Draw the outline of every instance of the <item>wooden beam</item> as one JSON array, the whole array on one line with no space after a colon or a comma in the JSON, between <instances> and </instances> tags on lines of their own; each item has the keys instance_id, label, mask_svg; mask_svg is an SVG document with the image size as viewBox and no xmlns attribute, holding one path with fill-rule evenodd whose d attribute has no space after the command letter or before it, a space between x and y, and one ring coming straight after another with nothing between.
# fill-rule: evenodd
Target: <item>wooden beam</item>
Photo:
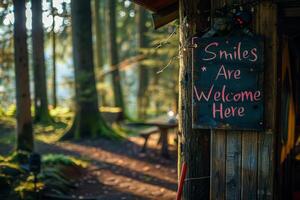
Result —
<instances>
[{"instance_id":1,"label":"wooden beam","mask_svg":"<svg viewBox=\"0 0 300 200\"><path fill-rule=\"evenodd\" d=\"M132 0L134 3L138 4L143 7L153 12L157 12L162 9L165 8L166 8L171 5L177 3L178 5L178 0Z\"/></svg>"},{"instance_id":2,"label":"wooden beam","mask_svg":"<svg viewBox=\"0 0 300 200\"><path fill-rule=\"evenodd\" d=\"M179 17L178 4L179 3L176 3L169 6L160 10L156 13L152 14L152 16L154 24L154 28L157 29L171 22Z\"/></svg>"}]
</instances>

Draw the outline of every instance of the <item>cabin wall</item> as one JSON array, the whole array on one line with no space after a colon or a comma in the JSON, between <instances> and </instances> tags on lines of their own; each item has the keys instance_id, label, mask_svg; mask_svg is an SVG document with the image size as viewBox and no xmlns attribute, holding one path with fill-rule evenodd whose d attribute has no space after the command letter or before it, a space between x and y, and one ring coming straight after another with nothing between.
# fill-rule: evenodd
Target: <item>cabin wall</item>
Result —
<instances>
[{"instance_id":1,"label":"cabin wall","mask_svg":"<svg viewBox=\"0 0 300 200\"><path fill-rule=\"evenodd\" d=\"M203 1L197 0L192 2L187 0L180 0L179 6L180 14L180 49L186 49L180 52L180 98L179 107L180 112L179 129L181 134L179 138L179 167L181 162L187 162L188 170L185 185L184 199L208 199L203 197L207 197L207 183L210 184L209 191L210 199L276 199L280 198L278 181L282 181L276 176L279 175L277 166L280 162L281 147L278 145L281 134L279 122L280 100L277 92L280 87L280 79L278 75L281 67L278 65L281 55L279 43L278 24L278 5L272 1L261 1L255 5L253 28L254 32L264 37L265 44L264 57L265 61L264 66L264 97L265 101L264 106L264 131L258 132L252 131L192 129L191 126L192 85L191 81L192 61L191 49L186 46L195 33L200 34L205 28L205 21L203 15L208 13L212 15L214 10L230 4L245 3L245 1L233 0L211 0ZM208 166L210 171L209 176L209 181L207 181L207 170ZM204 155L210 153L209 159ZM288 123L292 124L292 117L290 119ZM206 163L210 160L210 166ZM206 138L209 134L210 138ZM291 116L294 114L290 112Z\"/></svg>"},{"instance_id":2,"label":"cabin wall","mask_svg":"<svg viewBox=\"0 0 300 200\"><path fill-rule=\"evenodd\" d=\"M267 1L259 3L256 7L255 12L254 29L257 34L265 36L265 70L264 85L265 113L264 118L265 132L241 131L230 130L232 131L212 130L211 139L211 160L210 199L273 199L274 195L273 185L274 181L274 172L275 166L274 147L276 131L276 113L277 69L277 51L278 47L277 36L277 5ZM213 9L223 5L238 2L227 2L223 0L218 1L212 0L211 3Z\"/></svg>"}]
</instances>

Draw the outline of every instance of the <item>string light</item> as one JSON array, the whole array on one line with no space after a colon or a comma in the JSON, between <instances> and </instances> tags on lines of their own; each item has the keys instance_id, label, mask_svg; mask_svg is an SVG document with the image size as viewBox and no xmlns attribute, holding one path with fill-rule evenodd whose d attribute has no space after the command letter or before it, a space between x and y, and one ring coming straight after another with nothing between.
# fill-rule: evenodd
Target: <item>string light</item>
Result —
<instances>
[{"instance_id":1,"label":"string light","mask_svg":"<svg viewBox=\"0 0 300 200\"><path fill-rule=\"evenodd\" d=\"M224 20L224 22L227 22L229 27L230 27L227 34L230 35L230 31L235 28L241 28L244 33L248 35L252 35L252 34L248 27L252 24L252 17L251 13L253 14L255 10L254 7L260 2L257 0L240 4L236 4L231 6L225 5L221 8L215 10L215 18L226 18L229 20ZM175 59L183 58L183 52L186 52L188 49L197 48L197 45L191 43L192 36L185 39L185 44L179 47L179 52L178 56L175 56L170 59L167 65L157 72L158 75L163 72L167 68L168 68ZM176 34L178 27L176 26L173 31L168 37L165 41L161 42L157 45L155 49L163 47L165 45L169 44L169 40ZM182 32L185 27L186 28L190 27L190 25L187 21L187 17L185 16L182 21L182 24L179 25L179 28ZM205 10L201 12L204 13L210 12L210 10ZM216 30L213 34L217 33L223 30ZM211 21L211 17L207 17L207 21ZM208 33L211 28L209 28L204 31ZM197 13L201 14L199 10Z\"/></svg>"}]
</instances>

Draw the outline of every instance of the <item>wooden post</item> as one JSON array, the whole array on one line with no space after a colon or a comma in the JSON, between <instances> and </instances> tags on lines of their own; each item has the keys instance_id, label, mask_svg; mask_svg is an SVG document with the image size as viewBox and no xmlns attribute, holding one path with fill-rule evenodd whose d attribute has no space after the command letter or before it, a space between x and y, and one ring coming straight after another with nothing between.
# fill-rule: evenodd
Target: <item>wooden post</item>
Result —
<instances>
[{"instance_id":1,"label":"wooden post","mask_svg":"<svg viewBox=\"0 0 300 200\"><path fill-rule=\"evenodd\" d=\"M210 151L210 130L192 130L192 117L191 113L192 107L192 58L192 51L189 47L191 44L191 39L194 34L203 32L209 25L208 19L210 2L208 1L197 0L193 1L185 0L180 0L179 3L180 27L180 53L179 92L179 130L180 134L179 141L179 170L182 162L187 162L187 174L184 186L183 199L209 199Z\"/></svg>"}]
</instances>

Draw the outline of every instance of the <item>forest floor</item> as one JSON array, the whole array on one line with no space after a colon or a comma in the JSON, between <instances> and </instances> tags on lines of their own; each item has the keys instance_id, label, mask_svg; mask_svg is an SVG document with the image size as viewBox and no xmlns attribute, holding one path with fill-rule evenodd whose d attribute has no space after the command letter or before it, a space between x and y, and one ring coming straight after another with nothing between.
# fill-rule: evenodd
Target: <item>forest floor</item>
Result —
<instances>
[{"instance_id":1,"label":"forest floor","mask_svg":"<svg viewBox=\"0 0 300 200\"><path fill-rule=\"evenodd\" d=\"M175 198L177 186L176 156L176 149L174 144L174 134L171 134L170 141L170 147L171 159L165 159L160 156L160 145L157 145L159 134L153 134L148 141L148 148L146 153L141 153L140 150L143 143L143 139L139 137L129 137L128 139L120 141L114 141L102 139L77 141L45 143L41 141L36 141L36 151L42 154L56 153L74 156L89 162L88 167L84 169L83 174L76 183L77 188L72 195L74 199L94 199L117 200L121 200L125 199L132 200L136 199L141 200L151 199L160 200L170 200ZM3 141L0 150L0 154L7 153L12 150L13 144ZM10 129L2 126L1 131L5 130L8 134L15 134Z\"/></svg>"}]
</instances>

